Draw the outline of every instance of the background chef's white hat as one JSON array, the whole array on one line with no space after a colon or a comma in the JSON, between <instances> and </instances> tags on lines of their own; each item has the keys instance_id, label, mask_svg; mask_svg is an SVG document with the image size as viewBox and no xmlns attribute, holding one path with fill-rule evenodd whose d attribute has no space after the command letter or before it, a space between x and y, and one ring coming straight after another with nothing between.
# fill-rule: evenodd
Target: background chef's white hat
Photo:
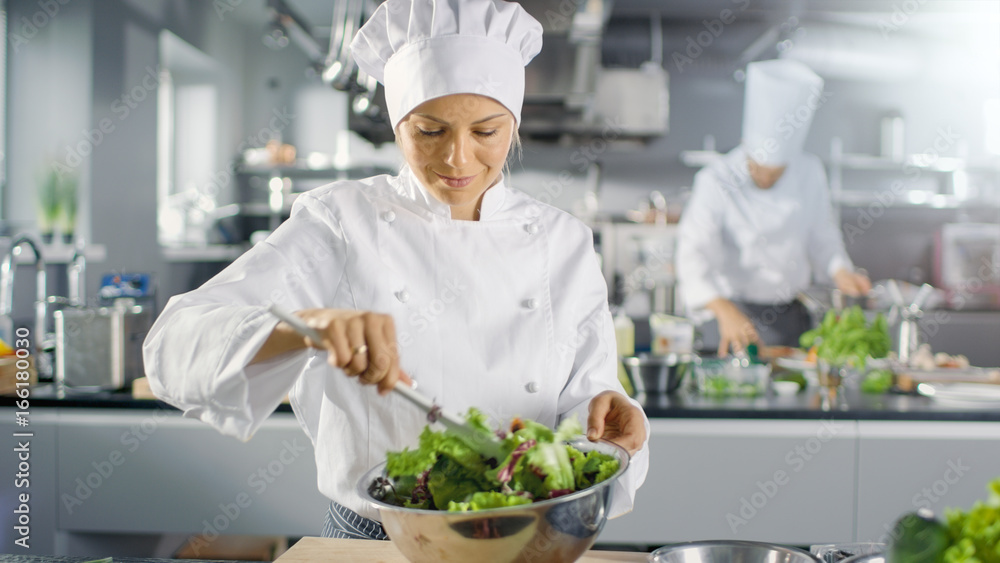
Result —
<instances>
[{"instance_id":1,"label":"background chef's white hat","mask_svg":"<svg viewBox=\"0 0 1000 563\"><path fill-rule=\"evenodd\" d=\"M778 59L752 63L747 65L742 134L742 143L750 158L763 166L784 166L793 157L801 152L815 112L822 97L824 80L803 64L794 60Z\"/></svg>"},{"instance_id":2,"label":"background chef's white hat","mask_svg":"<svg viewBox=\"0 0 1000 563\"><path fill-rule=\"evenodd\" d=\"M495 99L511 111L518 123L524 96L524 67L541 50L542 26L517 3L498 0L386 0L360 29L351 44L352 54L361 69L383 84L390 118L393 129L407 114L424 101L450 94L469 93L485 95Z\"/></svg>"}]
</instances>

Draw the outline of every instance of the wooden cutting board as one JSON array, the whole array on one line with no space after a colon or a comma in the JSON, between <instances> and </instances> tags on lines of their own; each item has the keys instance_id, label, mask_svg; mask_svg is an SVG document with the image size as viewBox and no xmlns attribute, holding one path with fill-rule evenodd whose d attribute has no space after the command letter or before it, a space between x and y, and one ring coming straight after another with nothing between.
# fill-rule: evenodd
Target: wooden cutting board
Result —
<instances>
[{"instance_id":1,"label":"wooden cutting board","mask_svg":"<svg viewBox=\"0 0 1000 563\"><path fill-rule=\"evenodd\" d=\"M277 559L274 563L312 563L324 561L336 561L340 563L406 563L406 559L391 541L384 541L337 539L313 537L304 537ZM634 552L588 551L579 563L595 563L616 561L623 562L646 562L648 553Z\"/></svg>"}]
</instances>

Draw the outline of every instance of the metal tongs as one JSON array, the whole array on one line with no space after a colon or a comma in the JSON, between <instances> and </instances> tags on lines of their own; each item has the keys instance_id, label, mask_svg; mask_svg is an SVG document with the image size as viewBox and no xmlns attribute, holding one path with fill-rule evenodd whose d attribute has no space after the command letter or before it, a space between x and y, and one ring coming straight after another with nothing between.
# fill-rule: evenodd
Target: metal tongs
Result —
<instances>
[{"instance_id":1,"label":"metal tongs","mask_svg":"<svg viewBox=\"0 0 1000 563\"><path fill-rule=\"evenodd\" d=\"M429 423L439 422L448 429L454 432L462 441L486 458L492 458L499 462L503 460L503 452L500 442L494 434L470 426L462 417L443 409L432 400L403 382L398 381L392 390L425 412ZM290 325L295 331L317 343L321 343L324 339L316 330L309 326L300 318L272 304L268 310L274 316Z\"/></svg>"}]
</instances>

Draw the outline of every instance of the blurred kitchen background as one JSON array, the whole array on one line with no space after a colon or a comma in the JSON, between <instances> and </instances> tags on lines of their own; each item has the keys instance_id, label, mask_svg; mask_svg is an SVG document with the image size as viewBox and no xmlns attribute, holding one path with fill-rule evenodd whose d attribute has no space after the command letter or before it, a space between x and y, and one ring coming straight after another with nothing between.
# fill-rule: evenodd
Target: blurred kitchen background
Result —
<instances>
[{"instance_id":1,"label":"blurred kitchen background","mask_svg":"<svg viewBox=\"0 0 1000 563\"><path fill-rule=\"evenodd\" d=\"M824 95L805 148L824 159L848 252L874 281L897 279L913 287L929 282L939 289L936 309L923 318L924 337L936 348L967 355L973 365L1000 366L1000 156L1000 3L996 0L540 0L522 3L545 25L544 51L528 66L522 156L512 167L512 185L575 214L592 225L615 306L640 321L654 312L684 313L674 298L673 235L697 169L739 144L745 64L782 56L805 62L826 80ZM30 233L43 243L48 297L74 294L91 304L129 290L156 310L172 295L197 287L284 220L297 194L334 180L395 171L401 163L380 107L381 91L355 73L346 51L351 35L378 2L305 0L0 0L2 107L0 118L0 236ZM35 278L24 265L13 282L13 317L18 325L32 322ZM830 299L828 280L818 279L814 297ZM69 272L79 273L83 288L70 281ZM30 263L30 253L21 251L17 263Z\"/></svg>"}]
</instances>

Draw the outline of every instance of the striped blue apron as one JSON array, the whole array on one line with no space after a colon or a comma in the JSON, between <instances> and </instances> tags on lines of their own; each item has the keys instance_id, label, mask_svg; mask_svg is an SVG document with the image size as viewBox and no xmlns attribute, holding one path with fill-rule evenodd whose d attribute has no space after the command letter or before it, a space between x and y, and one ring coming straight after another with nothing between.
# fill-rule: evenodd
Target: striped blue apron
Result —
<instances>
[{"instance_id":1,"label":"striped blue apron","mask_svg":"<svg viewBox=\"0 0 1000 563\"><path fill-rule=\"evenodd\" d=\"M351 510L335 502L331 502L327 513L322 532L322 537L335 538L380 540L389 540L379 522L363 517Z\"/></svg>"}]
</instances>

